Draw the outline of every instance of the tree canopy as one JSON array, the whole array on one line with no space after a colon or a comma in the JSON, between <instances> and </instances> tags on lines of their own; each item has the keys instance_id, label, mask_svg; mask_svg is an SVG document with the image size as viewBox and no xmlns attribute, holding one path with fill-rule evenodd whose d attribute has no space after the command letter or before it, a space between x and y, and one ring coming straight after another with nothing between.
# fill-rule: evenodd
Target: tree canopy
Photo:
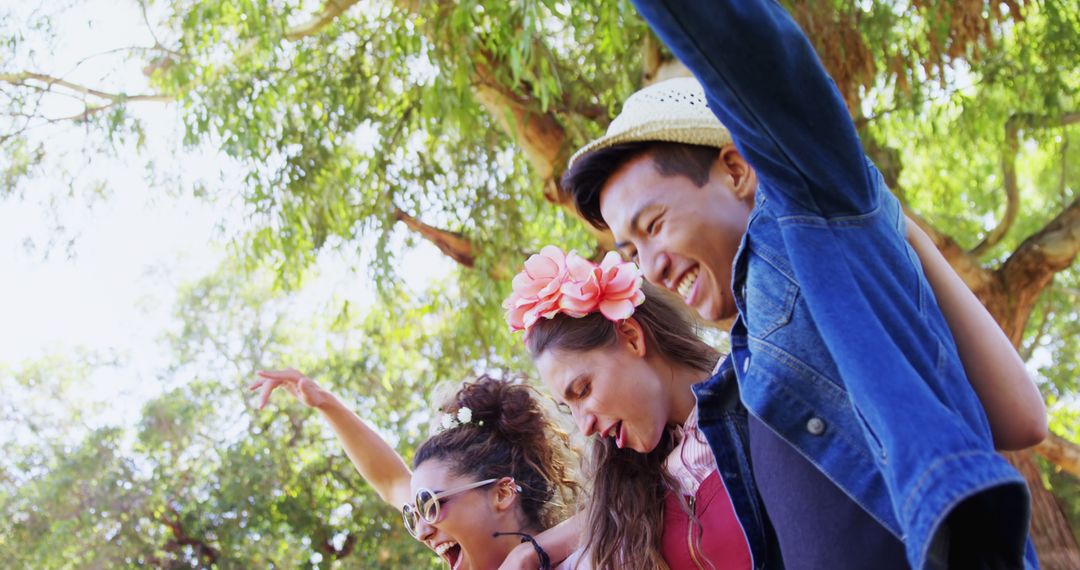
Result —
<instances>
[{"instance_id":1,"label":"tree canopy","mask_svg":"<svg viewBox=\"0 0 1080 570\"><path fill-rule=\"evenodd\" d=\"M181 180L179 191L243 204L245 223L223 229L233 246L234 262L185 286L174 332L164 342L177 365L161 373L168 390L145 406L137 426L75 430L58 419L4 443L0 503L12 516L0 523L0 557L31 567L213 566L228 567L419 567L429 559L358 476L313 415L293 405L258 413L241 392L254 369L288 364L309 372L354 404L406 454L421 439L432 387L483 371L530 372L516 339L506 332L500 306L519 261L549 242L592 255L610 244L608 236L586 229L559 191L558 179L572 150L603 131L626 97L646 83L685 72L625 1L435 1L158 0L135 3L153 43L93 56L139 67L142 74L115 73L92 85L70 80L69 67L37 68L35 55L67 41L53 23L62 8L31 10L0 19L6 40L0 49L0 198L49 202L90 199L107 191L108 181L80 178L56 137L79 132L84 161L100 153L130 155L164 178L184 168L138 152L149 145L142 105L175 105L188 148L210 148L243 169L242 181L218 182L212 172ZM1080 406L1078 402L1080 278L1073 263L1080 246L1080 178L1076 124L1080 118L1080 10L1069 0L788 1L784 2L806 30L849 105L866 147L909 212L924 227L1037 372L1055 436L1039 449L1041 473L1028 453L1011 455L1036 491L1034 529L1044 567L1075 567L1080 555L1062 508L1080 529ZM282 311L321 251L342 251L378 286L378 301L368 308L339 304L299 321ZM17 364L0 376L13 392L36 398L106 365L92 354ZM457 267L450 278L416 289L405 286L400 259L420 242L435 245ZM60 418L76 409L37 414L12 406L0 420L20 425L27 417ZM63 181L44 198L36 185L44 179Z\"/></svg>"}]
</instances>

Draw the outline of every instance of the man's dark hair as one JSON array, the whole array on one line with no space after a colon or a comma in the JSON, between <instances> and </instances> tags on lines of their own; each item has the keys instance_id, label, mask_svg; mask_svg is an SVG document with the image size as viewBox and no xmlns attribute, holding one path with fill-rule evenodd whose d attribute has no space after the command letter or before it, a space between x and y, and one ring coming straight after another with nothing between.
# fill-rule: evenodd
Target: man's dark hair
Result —
<instances>
[{"instance_id":1,"label":"man's dark hair","mask_svg":"<svg viewBox=\"0 0 1080 570\"><path fill-rule=\"evenodd\" d=\"M607 225L603 219L600 210L600 194L610 177L627 163L644 155L650 156L658 173L667 177L678 175L687 177L700 188L709 180L709 172L720 152L716 147L659 141L645 141L618 144L590 152L579 158L562 178L562 191L571 197L583 218L598 229L607 229Z\"/></svg>"}]
</instances>

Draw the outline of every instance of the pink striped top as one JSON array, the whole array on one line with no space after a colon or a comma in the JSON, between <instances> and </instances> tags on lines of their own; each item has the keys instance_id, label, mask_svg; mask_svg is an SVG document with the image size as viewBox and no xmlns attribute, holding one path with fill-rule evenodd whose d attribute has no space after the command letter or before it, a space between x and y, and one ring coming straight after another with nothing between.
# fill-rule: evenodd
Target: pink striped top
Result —
<instances>
[{"instance_id":1,"label":"pink striped top","mask_svg":"<svg viewBox=\"0 0 1080 570\"><path fill-rule=\"evenodd\" d=\"M676 433L680 440L665 460L664 467L677 483L683 496L695 496L701 485L717 467L715 459L705 438L698 428L698 415L696 406L681 427L676 428ZM584 552L580 547L568 559L558 566L555 570L586 570L590 567L588 558L584 556Z\"/></svg>"},{"instance_id":2,"label":"pink striped top","mask_svg":"<svg viewBox=\"0 0 1080 570\"><path fill-rule=\"evenodd\" d=\"M680 439L678 443L665 460L664 467L676 482L679 490L685 497L695 495L703 481L714 471L718 469L715 459L705 437L698 428L698 413L696 406L682 426L676 429L676 436Z\"/></svg>"}]
</instances>

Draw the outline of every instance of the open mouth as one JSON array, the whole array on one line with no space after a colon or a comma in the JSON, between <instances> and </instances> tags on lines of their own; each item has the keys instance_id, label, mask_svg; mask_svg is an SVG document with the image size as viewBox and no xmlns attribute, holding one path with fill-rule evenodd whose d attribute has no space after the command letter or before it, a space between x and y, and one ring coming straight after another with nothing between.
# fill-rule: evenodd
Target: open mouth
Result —
<instances>
[{"instance_id":1,"label":"open mouth","mask_svg":"<svg viewBox=\"0 0 1080 570\"><path fill-rule=\"evenodd\" d=\"M603 435L605 437L609 437L615 439L616 446L621 449L625 446L625 442L626 436L623 422L619 421L611 426Z\"/></svg>"},{"instance_id":2,"label":"open mouth","mask_svg":"<svg viewBox=\"0 0 1080 570\"><path fill-rule=\"evenodd\" d=\"M460 545L455 542L447 542L439 544L435 549L436 554L446 561L452 570L459 570L462 564L464 557Z\"/></svg>"},{"instance_id":3,"label":"open mouth","mask_svg":"<svg viewBox=\"0 0 1080 570\"><path fill-rule=\"evenodd\" d=\"M675 285L674 289L678 295L684 299L684 301L689 302L700 272L700 266L695 266L685 273L683 275Z\"/></svg>"}]
</instances>

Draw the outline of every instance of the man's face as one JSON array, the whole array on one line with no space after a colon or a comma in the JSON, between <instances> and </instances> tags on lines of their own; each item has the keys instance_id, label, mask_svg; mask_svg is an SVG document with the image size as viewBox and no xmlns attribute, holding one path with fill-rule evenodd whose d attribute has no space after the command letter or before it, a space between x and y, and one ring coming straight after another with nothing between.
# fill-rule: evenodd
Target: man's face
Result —
<instances>
[{"instance_id":1,"label":"man's face","mask_svg":"<svg viewBox=\"0 0 1080 570\"><path fill-rule=\"evenodd\" d=\"M752 194L740 200L733 189L750 172L741 170L746 164L736 153L735 160L743 161L733 166L721 156L711 167L709 181L700 188L691 179L681 175L665 176L658 172L650 156L643 155L627 163L610 177L600 196L601 215L613 232L617 248L625 255L636 260L649 281L676 293L705 320L714 321L728 319L736 313L731 286L732 265L742 236L745 232L753 202Z\"/></svg>"}]
</instances>

